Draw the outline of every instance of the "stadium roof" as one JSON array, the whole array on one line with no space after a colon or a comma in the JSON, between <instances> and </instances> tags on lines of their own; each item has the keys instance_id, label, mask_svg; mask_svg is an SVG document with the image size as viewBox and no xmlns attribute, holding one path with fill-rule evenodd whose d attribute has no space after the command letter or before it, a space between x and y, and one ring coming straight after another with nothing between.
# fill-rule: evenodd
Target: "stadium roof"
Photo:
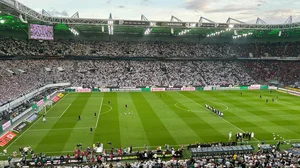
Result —
<instances>
[{"instance_id":1,"label":"stadium roof","mask_svg":"<svg viewBox=\"0 0 300 168\"><path fill-rule=\"evenodd\" d=\"M225 23L217 23L202 16L197 22L185 22L172 15L170 21L150 21L143 15L141 15L141 20L132 20L112 19L111 13L107 19L100 19L80 18L78 12L69 18L63 17L53 17L43 10L42 13L37 12L30 8L15 0L0 0L0 21L5 19L5 24L2 24L0 27L4 27L23 30L28 29L28 23L39 23L43 24L54 25L56 30L65 31L69 31L69 28L75 28L79 33L86 34L142 34L146 35L150 34L161 35L196 35L209 37L218 36L230 36L234 38L241 38L244 36L264 37L275 36L291 37L300 36L300 23L292 23L292 16L287 19L285 23L281 24L266 24L262 19L258 18L256 24L248 24L233 18L228 18Z\"/></svg>"}]
</instances>

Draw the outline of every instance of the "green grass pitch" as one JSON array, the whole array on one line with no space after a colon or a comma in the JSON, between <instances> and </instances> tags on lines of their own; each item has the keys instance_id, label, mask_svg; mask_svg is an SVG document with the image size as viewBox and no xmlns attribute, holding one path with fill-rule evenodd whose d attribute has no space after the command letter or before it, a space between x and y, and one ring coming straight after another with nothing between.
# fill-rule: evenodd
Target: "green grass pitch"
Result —
<instances>
[{"instance_id":1,"label":"green grass pitch","mask_svg":"<svg viewBox=\"0 0 300 168\"><path fill-rule=\"evenodd\" d=\"M260 91L243 91L243 95L240 95L240 91L206 91L184 92L142 92L120 93L69 93L46 113L47 122L45 124L40 118L26 130L18 135L10 144L6 146L8 153L16 152L20 146L30 146L36 152L43 152L50 155L72 153L74 148L78 143L82 143L83 147L92 146L93 143L100 142L104 143L104 148L109 148L108 141L112 142L113 147L123 147L131 145L135 148L142 148L146 145L154 147L166 144L175 145L188 144L196 142L205 142L228 141L228 135L231 130L233 134L244 131L254 132L256 139L252 139L253 143L259 141L273 142L273 132L277 139L283 139L295 141L300 141L300 108L299 103L300 98L298 97L275 91L272 92L259 90ZM221 118L204 108L204 104L208 104L224 112L224 117ZM274 102L270 100L279 96L279 100ZM93 134L88 130L93 126ZM81 115L81 121L78 121L78 115ZM126 103L129 108L124 108ZM258 98L261 93L262 99ZM96 111L97 116L93 117ZM269 99L268 103L264 100Z\"/></svg>"}]
</instances>

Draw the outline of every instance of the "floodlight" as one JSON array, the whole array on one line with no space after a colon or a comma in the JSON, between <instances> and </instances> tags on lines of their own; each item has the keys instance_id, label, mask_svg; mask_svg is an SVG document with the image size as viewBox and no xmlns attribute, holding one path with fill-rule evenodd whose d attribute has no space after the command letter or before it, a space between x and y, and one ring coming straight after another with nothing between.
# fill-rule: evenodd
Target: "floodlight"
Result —
<instances>
[{"instance_id":1,"label":"floodlight","mask_svg":"<svg viewBox=\"0 0 300 168\"><path fill-rule=\"evenodd\" d=\"M234 26L233 24L229 24L229 27L230 29L235 27Z\"/></svg>"},{"instance_id":2,"label":"floodlight","mask_svg":"<svg viewBox=\"0 0 300 168\"><path fill-rule=\"evenodd\" d=\"M0 20L0 23L3 24L5 23L5 20Z\"/></svg>"}]
</instances>

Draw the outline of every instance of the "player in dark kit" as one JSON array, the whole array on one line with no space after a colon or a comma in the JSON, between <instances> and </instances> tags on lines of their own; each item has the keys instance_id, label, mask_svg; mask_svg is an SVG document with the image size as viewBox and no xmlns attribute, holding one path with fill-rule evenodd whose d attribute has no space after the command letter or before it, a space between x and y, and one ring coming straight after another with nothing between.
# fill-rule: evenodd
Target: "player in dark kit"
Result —
<instances>
[{"instance_id":1,"label":"player in dark kit","mask_svg":"<svg viewBox=\"0 0 300 168\"><path fill-rule=\"evenodd\" d=\"M262 98L262 95L260 95L260 98Z\"/></svg>"},{"instance_id":2,"label":"player in dark kit","mask_svg":"<svg viewBox=\"0 0 300 168\"><path fill-rule=\"evenodd\" d=\"M266 99L266 103L268 103L268 99Z\"/></svg>"},{"instance_id":3,"label":"player in dark kit","mask_svg":"<svg viewBox=\"0 0 300 168\"><path fill-rule=\"evenodd\" d=\"M93 128L91 126L90 130L90 134L92 134Z\"/></svg>"},{"instance_id":4,"label":"player in dark kit","mask_svg":"<svg viewBox=\"0 0 300 168\"><path fill-rule=\"evenodd\" d=\"M95 119L97 115L95 111L94 114Z\"/></svg>"},{"instance_id":5,"label":"player in dark kit","mask_svg":"<svg viewBox=\"0 0 300 168\"><path fill-rule=\"evenodd\" d=\"M110 101L108 101L108 104L110 104Z\"/></svg>"},{"instance_id":6,"label":"player in dark kit","mask_svg":"<svg viewBox=\"0 0 300 168\"><path fill-rule=\"evenodd\" d=\"M126 103L125 105L126 109L128 106Z\"/></svg>"},{"instance_id":7,"label":"player in dark kit","mask_svg":"<svg viewBox=\"0 0 300 168\"><path fill-rule=\"evenodd\" d=\"M241 95L244 93L240 92L240 96Z\"/></svg>"},{"instance_id":8,"label":"player in dark kit","mask_svg":"<svg viewBox=\"0 0 300 168\"><path fill-rule=\"evenodd\" d=\"M78 121L81 120L81 116L79 114L78 117Z\"/></svg>"}]
</instances>

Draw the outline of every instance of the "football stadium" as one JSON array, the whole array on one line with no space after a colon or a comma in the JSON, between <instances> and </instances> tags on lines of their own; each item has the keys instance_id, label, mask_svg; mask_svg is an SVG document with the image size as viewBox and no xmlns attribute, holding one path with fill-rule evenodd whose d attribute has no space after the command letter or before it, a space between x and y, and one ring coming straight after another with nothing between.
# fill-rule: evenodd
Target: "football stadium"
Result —
<instances>
[{"instance_id":1,"label":"football stadium","mask_svg":"<svg viewBox=\"0 0 300 168\"><path fill-rule=\"evenodd\" d=\"M268 24L259 17L254 24L246 23L238 19L228 18L226 22L219 23L204 17L194 22L186 22L172 15L170 21L152 21L142 14L140 20L115 19L111 13L106 19L88 18L81 18L78 11L70 17L62 17L52 16L46 11L39 12L15 0L0 0L0 134L0 167L82 167L86 168L119 167L133 168L146 167L164 168L199 167L207 168L240 167L300 167L300 26L300 22L293 22L292 15L282 24Z\"/></svg>"}]
</instances>

